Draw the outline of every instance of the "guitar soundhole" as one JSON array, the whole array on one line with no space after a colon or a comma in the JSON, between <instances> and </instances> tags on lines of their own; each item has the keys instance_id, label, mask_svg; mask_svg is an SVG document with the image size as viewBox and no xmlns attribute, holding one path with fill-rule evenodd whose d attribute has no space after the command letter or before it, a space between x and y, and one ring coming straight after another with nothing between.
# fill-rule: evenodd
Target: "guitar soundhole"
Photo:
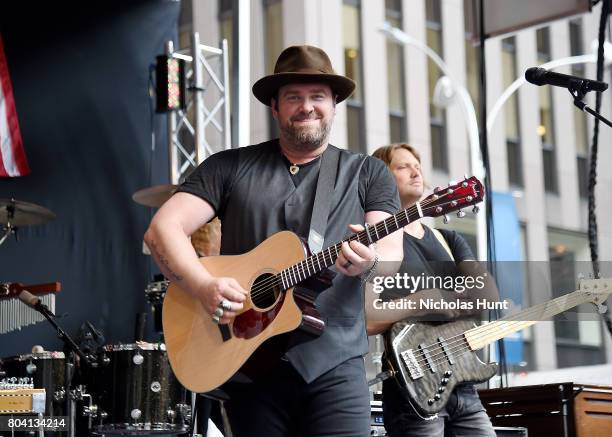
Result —
<instances>
[{"instance_id":1,"label":"guitar soundhole","mask_svg":"<svg viewBox=\"0 0 612 437\"><path fill-rule=\"evenodd\" d=\"M260 309L267 308L273 305L276 301L281 291L276 279L276 275L269 273L261 275L255 280L251 289L251 300L256 307Z\"/></svg>"}]
</instances>

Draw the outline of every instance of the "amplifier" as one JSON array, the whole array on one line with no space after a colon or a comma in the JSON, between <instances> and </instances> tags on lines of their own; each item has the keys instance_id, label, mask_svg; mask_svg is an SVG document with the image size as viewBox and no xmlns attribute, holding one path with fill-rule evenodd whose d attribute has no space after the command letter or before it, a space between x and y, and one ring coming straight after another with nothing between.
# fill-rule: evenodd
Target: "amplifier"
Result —
<instances>
[{"instance_id":1,"label":"amplifier","mask_svg":"<svg viewBox=\"0 0 612 437\"><path fill-rule=\"evenodd\" d=\"M494 427L495 432L497 437L527 437L528 433L527 428L521 427Z\"/></svg>"},{"instance_id":2,"label":"amplifier","mask_svg":"<svg viewBox=\"0 0 612 437\"><path fill-rule=\"evenodd\" d=\"M494 426L509 427L526 427L530 436L580 437L607 436L612 435L612 387L576 384L569 382L563 383L506 388L502 389L479 390L479 396Z\"/></svg>"}]
</instances>

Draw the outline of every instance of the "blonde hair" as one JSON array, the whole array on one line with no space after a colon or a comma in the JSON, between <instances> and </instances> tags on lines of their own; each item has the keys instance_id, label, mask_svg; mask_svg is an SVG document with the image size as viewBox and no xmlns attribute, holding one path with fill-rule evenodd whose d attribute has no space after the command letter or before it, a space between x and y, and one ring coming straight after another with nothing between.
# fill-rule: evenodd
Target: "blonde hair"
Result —
<instances>
[{"instance_id":1,"label":"blonde hair","mask_svg":"<svg viewBox=\"0 0 612 437\"><path fill-rule=\"evenodd\" d=\"M380 147L371 155L383 161L388 166L390 166L392 160L392 156L394 151L400 149L404 149L408 151L413 154L419 163L421 163L420 155L414 147L406 143L394 143L389 145Z\"/></svg>"}]
</instances>

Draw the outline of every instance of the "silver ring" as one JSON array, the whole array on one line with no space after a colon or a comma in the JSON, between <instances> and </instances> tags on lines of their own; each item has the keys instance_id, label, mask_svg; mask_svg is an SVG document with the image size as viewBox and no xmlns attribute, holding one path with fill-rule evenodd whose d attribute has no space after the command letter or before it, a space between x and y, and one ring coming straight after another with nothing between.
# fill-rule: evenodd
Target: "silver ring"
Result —
<instances>
[{"instance_id":1,"label":"silver ring","mask_svg":"<svg viewBox=\"0 0 612 437\"><path fill-rule=\"evenodd\" d=\"M217 316L219 318L223 316L224 312L224 310L222 308L218 307L215 309L214 316Z\"/></svg>"},{"instance_id":2,"label":"silver ring","mask_svg":"<svg viewBox=\"0 0 612 437\"><path fill-rule=\"evenodd\" d=\"M212 314L212 319L213 323L218 324L219 324L220 320L220 317L215 314L213 316Z\"/></svg>"},{"instance_id":3,"label":"silver ring","mask_svg":"<svg viewBox=\"0 0 612 437\"><path fill-rule=\"evenodd\" d=\"M227 311L230 311L232 308L231 302L226 299L224 299L219 303L219 307Z\"/></svg>"}]
</instances>

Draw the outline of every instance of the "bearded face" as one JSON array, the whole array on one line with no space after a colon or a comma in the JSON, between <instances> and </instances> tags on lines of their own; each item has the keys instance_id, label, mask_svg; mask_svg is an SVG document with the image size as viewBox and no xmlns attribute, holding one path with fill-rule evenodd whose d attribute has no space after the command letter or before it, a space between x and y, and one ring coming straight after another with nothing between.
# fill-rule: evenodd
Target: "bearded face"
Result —
<instances>
[{"instance_id":1,"label":"bearded face","mask_svg":"<svg viewBox=\"0 0 612 437\"><path fill-rule=\"evenodd\" d=\"M307 151L315 150L327 142L335 113L335 104L330 86L322 84L293 84L280 87L278 95L278 101L273 101L273 113L278 122L281 139L286 145L296 150Z\"/></svg>"},{"instance_id":2,"label":"bearded face","mask_svg":"<svg viewBox=\"0 0 612 437\"><path fill-rule=\"evenodd\" d=\"M315 150L327 141L330 133L332 120L328 120L323 116L315 111L313 111L309 114L304 113L292 118L283 123L279 119L279 127L283 138L297 149L307 151L311 151Z\"/></svg>"}]
</instances>

